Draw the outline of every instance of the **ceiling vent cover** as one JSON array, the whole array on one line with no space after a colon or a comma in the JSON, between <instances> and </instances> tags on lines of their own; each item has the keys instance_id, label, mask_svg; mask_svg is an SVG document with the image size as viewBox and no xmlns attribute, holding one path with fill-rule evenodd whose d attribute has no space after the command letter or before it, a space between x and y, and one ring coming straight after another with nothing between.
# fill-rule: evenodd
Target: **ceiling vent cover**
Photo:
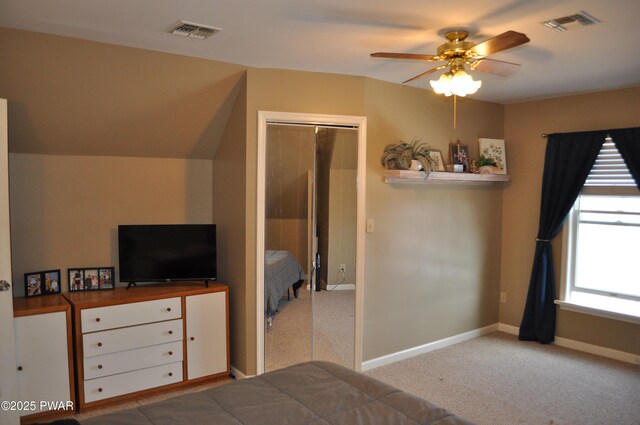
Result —
<instances>
[{"instance_id":1,"label":"ceiling vent cover","mask_svg":"<svg viewBox=\"0 0 640 425\"><path fill-rule=\"evenodd\" d=\"M203 40L221 31L221 29L188 22L180 21L180 22L167 31L168 33L179 36L194 39Z\"/></svg>"},{"instance_id":2,"label":"ceiling vent cover","mask_svg":"<svg viewBox=\"0 0 640 425\"><path fill-rule=\"evenodd\" d=\"M583 11L572 15L571 15L550 20L542 22L542 24L558 32L562 32L567 31L571 27L578 26L576 25L585 26L592 25L600 22L598 19Z\"/></svg>"}]
</instances>

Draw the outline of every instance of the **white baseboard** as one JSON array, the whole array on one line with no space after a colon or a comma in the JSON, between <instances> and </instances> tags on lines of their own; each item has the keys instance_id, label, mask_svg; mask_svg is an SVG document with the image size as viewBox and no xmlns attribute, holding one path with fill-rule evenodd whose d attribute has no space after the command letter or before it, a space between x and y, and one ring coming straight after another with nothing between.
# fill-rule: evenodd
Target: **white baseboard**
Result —
<instances>
[{"instance_id":1,"label":"white baseboard","mask_svg":"<svg viewBox=\"0 0 640 425\"><path fill-rule=\"evenodd\" d=\"M640 365L640 356L635 354L621 351L604 347L573 340L561 337L555 337L555 344L559 346L589 353L633 364Z\"/></svg>"},{"instance_id":2,"label":"white baseboard","mask_svg":"<svg viewBox=\"0 0 640 425\"><path fill-rule=\"evenodd\" d=\"M640 364L640 356L634 354L596 345L556 336L554 343L555 345L605 357L633 364ZM518 335L519 331L519 327L498 323L498 330L509 334Z\"/></svg>"},{"instance_id":3,"label":"white baseboard","mask_svg":"<svg viewBox=\"0 0 640 425\"><path fill-rule=\"evenodd\" d=\"M501 323L491 325L446 338L419 346L369 360L363 362L361 370L366 371L402 360L459 343L497 331L508 333L514 335L518 335L519 331L518 327ZM555 345L605 357L633 364L640 364L640 356L634 354L560 337L555 337Z\"/></svg>"},{"instance_id":4,"label":"white baseboard","mask_svg":"<svg viewBox=\"0 0 640 425\"><path fill-rule=\"evenodd\" d=\"M355 284L340 284L338 285L328 285L326 289L330 291L335 290L355 290Z\"/></svg>"},{"instance_id":5,"label":"white baseboard","mask_svg":"<svg viewBox=\"0 0 640 425\"><path fill-rule=\"evenodd\" d=\"M519 328L515 326L503 324L504 323L498 323L498 331L514 335L518 335L519 333Z\"/></svg>"},{"instance_id":6,"label":"white baseboard","mask_svg":"<svg viewBox=\"0 0 640 425\"><path fill-rule=\"evenodd\" d=\"M361 370L365 371L389 364L442 348L472 339L484 335L494 332L498 330L498 324L494 324L488 326L470 331L412 348L401 351L363 362Z\"/></svg>"},{"instance_id":7,"label":"white baseboard","mask_svg":"<svg viewBox=\"0 0 640 425\"><path fill-rule=\"evenodd\" d=\"M233 366L231 366L231 372L233 376L234 376L236 380L244 379L252 377L252 376L247 375L240 371L240 370Z\"/></svg>"}]
</instances>

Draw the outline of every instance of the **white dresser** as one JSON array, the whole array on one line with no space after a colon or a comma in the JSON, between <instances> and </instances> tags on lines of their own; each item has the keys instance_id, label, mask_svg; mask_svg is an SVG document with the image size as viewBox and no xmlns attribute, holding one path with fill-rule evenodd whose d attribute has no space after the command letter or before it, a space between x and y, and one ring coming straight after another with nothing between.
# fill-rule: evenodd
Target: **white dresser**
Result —
<instances>
[{"instance_id":1,"label":"white dresser","mask_svg":"<svg viewBox=\"0 0 640 425\"><path fill-rule=\"evenodd\" d=\"M206 289L203 283L143 286L117 290L65 294L74 309L79 409L120 401L205 380L227 378L229 373L228 287L221 284L211 284Z\"/></svg>"},{"instance_id":2,"label":"white dresser","mask_svg":"<svg viewBox=\"0 0 640 425\"><path fill-rule=\"evenodd\" d=\"M66 409L73 410L75 397L72 355L72 325L70 304L60 295L49 295L37 297L14 299L14 327L17 368L18 374L18 400L27 404L28 407L20 411L22 423L40 422L70 414ZM49 402L42 405L41 401Z\"/></svg>"}]
</instances>

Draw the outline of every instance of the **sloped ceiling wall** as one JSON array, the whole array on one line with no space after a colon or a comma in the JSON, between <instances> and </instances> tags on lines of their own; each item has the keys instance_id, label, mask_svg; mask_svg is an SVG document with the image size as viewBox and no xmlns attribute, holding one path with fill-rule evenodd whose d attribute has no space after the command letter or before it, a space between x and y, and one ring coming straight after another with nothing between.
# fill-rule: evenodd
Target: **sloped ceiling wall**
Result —
<instances>
[{"instance_id":1,"label":"sloped ceiling wall","mask_svg":"<svg viewBox=\"0 0 640 425\"><path fill-rule=\"evenodd\" d=\"M238 84L247 70L243 66L44 34L0 28L0 54L3 64L0 68L0 97L9 99L10 152L47 154L212 159L238 91Z\"/></svg>"}]
</instances>

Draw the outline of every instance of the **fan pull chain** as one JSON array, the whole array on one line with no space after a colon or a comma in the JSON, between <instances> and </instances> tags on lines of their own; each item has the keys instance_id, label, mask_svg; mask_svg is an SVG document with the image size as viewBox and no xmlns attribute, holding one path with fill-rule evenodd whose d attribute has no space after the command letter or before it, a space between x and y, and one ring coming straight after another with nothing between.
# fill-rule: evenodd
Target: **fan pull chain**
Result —
<instances>
[{"instance_id":1,"label":"fan pull chain","mask_svg":"<svg viewBox=\"0 0 640 425\"><path fill-rule=\"evenodd\" d=\"M454 107L453 114L453 127L454 131L456 129L457 113L457 96L455 95L453 95L453 103Z\"/></svg>"}]
</instances>

